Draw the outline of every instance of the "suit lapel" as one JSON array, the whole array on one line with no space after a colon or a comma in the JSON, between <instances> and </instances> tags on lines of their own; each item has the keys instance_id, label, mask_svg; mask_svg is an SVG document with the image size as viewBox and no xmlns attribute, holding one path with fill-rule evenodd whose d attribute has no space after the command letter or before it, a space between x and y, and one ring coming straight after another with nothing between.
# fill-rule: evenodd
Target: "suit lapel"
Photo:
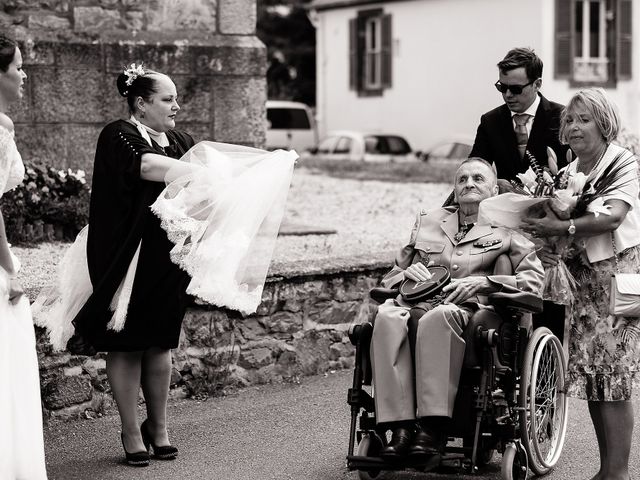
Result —
<instances>
[{"instance_id":1,"label":"suit lapel","mask_svg":"<svg viewBox=\"0 0 640 480\"><path fill-rule=\"evenodd\" d=\"M544 133L548 128L548 118L547 111L549 108L549 102L540 94L540 103L537 108L527 146L527 148L535 157L536 145L545 145L545 137ZM540 165L546 165L547 163L546 158L536 158L536 159Z\"/></svg>"}]
</instances>

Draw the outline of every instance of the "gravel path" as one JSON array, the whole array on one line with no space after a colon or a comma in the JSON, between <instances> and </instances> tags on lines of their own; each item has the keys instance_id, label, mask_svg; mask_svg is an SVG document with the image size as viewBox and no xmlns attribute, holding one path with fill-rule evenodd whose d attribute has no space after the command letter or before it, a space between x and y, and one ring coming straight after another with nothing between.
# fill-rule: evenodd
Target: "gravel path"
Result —
<instances>
[{"instance_id":1,"label":"gravel path","mask_svg":"<svg viewBox=\"0 0 640 480\"><path fill-rule=\"evenodd\" d=\"M432 208L441 205L451 188L445 184L391 183L387 182L338 179L310 173L303 168L295 172L287 204L286 219L290 222L334 229L338 232L333 234L294 236L280 236L277 241L273 260L278 263L290 260L319 260L352 255L390 251L400 247L408 238L416 213L421 207ZM20 276L23 286L31 291L45 285L54 283L56 266L68 244L59 242L41 244L36 248L13 248L23 265Z\"/></svg>"}]
</instances>

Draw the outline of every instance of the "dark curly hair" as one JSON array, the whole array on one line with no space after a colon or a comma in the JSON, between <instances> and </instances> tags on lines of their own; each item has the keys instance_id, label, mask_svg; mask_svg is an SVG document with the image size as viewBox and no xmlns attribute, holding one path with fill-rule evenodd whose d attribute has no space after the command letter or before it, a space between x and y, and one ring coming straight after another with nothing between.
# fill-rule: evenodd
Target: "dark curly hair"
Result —
<instances>
[{"instance_id":1,"label":"dark curly hair","mask_svg":"<svg viewBox=\"0 0 640 480\"><path fill-rule=\"evenodd\" d=\"M13 62L18 45L16 41L0 33L0 71L5 72L8 70L9 65Z\"/></svg>"},{"instance_id":2,"label":"dark curly hair","mask_svg":"<svg viewBox=\"0 0 640 480\"><path fill-rule=\"evenodd\" d=\"M120 95L126 98L130 113L135 113L135 101L137 97L142 97L145 101L149 100L152 94L157 93L157 82L156 75L161 73L149 69L145 69L145 74L141 76L136 77L130 85L127 85L128 76L121 72L117 78L116 85Z\"/></svg>"}]
</instances>

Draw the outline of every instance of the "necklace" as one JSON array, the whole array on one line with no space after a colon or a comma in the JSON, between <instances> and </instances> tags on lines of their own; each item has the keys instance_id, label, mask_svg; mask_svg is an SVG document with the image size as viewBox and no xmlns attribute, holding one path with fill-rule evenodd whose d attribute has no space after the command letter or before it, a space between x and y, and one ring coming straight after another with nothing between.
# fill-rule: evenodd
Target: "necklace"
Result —
<instances>
[{"instance_id":1,"label":"necklace","mask_svg":"<svg viewBox=\"0 0 640 480\"><path fill-rule=\"evenodd\" d=\"M474 223L467 223L466 220L463 224L459 226L459 230L458 231L454 236L454 240L459 243L466 235L470 229L474 226Z\"/></svg>"}]
</instances>

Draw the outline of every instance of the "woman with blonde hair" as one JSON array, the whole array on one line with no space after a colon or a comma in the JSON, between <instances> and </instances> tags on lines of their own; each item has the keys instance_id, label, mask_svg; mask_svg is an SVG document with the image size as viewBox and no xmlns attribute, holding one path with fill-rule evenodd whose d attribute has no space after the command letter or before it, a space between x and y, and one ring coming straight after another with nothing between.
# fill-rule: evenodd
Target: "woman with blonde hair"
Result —
<instances>
[{"instance_id":1,"label":"woman with blonde hair","mask_svg":"<svg viewBox=\"0 0 640 480\"><path fill-rule=\"evenodd\" d=\"M573 243L565 262L580 286L575 293L575 300L571 310L568 371L568 395L587 400L599 447L600 469L593 478L599 480L625 480L629 478L628 468L634 419L631 397L640 380L640 318L610 314L611 276L618 272L640 272L640 209L637 158L629 151L612 143L619 132L621 123L617 108L602 89L590 88L577 92L569 102L561 120L560 140L569 145L578 158L567 166L565 174L570 177L582 173L594 192L582 208L577 208L569 220L560 220L548 210L546 218L525 218L524 230L537 237L568 236ZM557 256L546 249L538 254L546 267L557 263Z\"/></svg>"}]
</instances>

